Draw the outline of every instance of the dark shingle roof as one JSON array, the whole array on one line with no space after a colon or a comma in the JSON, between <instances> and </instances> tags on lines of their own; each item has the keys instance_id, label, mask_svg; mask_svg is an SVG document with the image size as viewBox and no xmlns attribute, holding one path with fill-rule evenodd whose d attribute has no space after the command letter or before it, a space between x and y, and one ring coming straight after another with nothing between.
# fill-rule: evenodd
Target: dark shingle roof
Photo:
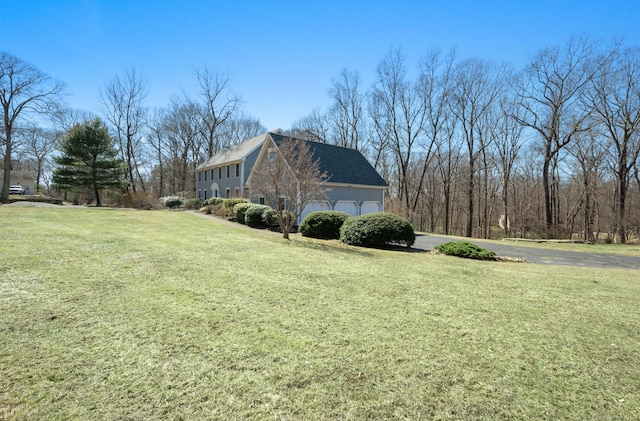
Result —
<instances>
[{"instance_id":1,"label":"dark shingle roof","mask_svg":"<svg viewBox=\"0 0 640 421\"><path fill-rule=\"evenodd\" d=\"M387 187L388 185L384 180L367 160L358 150L333 145L310 141L303 140L294 138L294 140L304 142L309 146L314 158L319 160L320 171L328 173L328 182L335 183ZM270 131L269 135L277 145L290 138Z\"/></svg>"}]
</instances>

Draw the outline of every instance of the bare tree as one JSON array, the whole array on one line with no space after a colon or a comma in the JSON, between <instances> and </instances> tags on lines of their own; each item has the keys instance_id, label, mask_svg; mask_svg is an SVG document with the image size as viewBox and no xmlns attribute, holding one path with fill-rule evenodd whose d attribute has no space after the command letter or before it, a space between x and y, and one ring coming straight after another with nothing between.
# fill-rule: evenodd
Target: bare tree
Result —
<instances>
[{"instance_id":1,"label":"bare tree","mask_svg":"<svg viewBox=\"0 0 640 421\"><path fill-rule=\"evenodd\" d=\"M290 132L289 133L292 137L324 143L329 143L330 124L327 116L321 113L318 109L314 109L311 114L295 122Z\"/></svg>"},{"instance_id":2,"label":"bare tree","mask_svg":"<svg viewBox=\"0 0 640 421\"><path fill-rule=\"evenodd\" d=\"M462 135L467 147L468 168L467 221L466 236L470 238L473 234L474 212L475 207L474 203L476 168L476 162L478 158L493 140L490 128L494 123L490 118L492 109L505 90L507 78L507 68L477 59L470 59L458 64L456 71L451 110L458 120Z\"/></svg>"},{"instance_id":3,"label":"bare tree","mask_svg":"<svg viewBox=\"0 0 640 421\"><path fill-rule=\"evenodd\" d=\"M195 191L195 167L205 158L201 153L204 141L202 137L201 120L197 108L197 104L186 100L174 99L168 109L163 112L159 122L160 126L155 129L157 135L163 137L157 147L165 149L161 153L165 158L166 162L165 169L168 173L169 194Z\"/></svg>"},{"instance_id":4,"label":"bare tree","mask_svg":"<svg viewBox=\"0 0 640 421\"><path fill-rule=\"evenodd\" d=\"M228 120L223 125L223 129L229 145L236 144L265 132L268 130L261 124L259 120L241 115Z\"/></svg>"},{"instance_id":5,"label":"bare tree","mask_svg":"<svg viewBox=\"0 0 640 421\"><path fill-rule=\"evenodd\" d=\"M123 77L117 76L107 84L102 94L102 100L107 121L112 126L122 159L126 166L126 177L132 192L136 193L138 185L146 194L146 186L140 172L141 146L142 131L145 127L147 115L147 111L143 104L147 93L147 82L133 69L125 70Z\"/></svg>"},{"instance_id":6,"label":"bare tree","mask_svg":"<svg viewBox=\"0 0 640 421\"><path fill-rule=\"evenodd\" d=\"M512 117L516 111L515 106L511 98L503 97L500 102L500 109L499 124L494 127L495 149L499 158L499 165L502 188L501 192L502 206L501 228L506 236L510 236L510 216L509 189L511 185L511 176L522 145L521 138L523 127Z\"/></svg>"},{"instance_id":7,"label":"bare tree","mask_svg":"<svg viewBox=\"0 0 640 421\"><path fill-rule=\"evenodd\" d=\"M588 124L589 111L578 106L580 95L586 85L592 80L598 69L593 60L597 45L586 37L579 38L571 37L564 46L544 49L536 54L526 69L525 76L517 92L518 102L522 111L514 115L519 123L536 131L542 142L542 151L543 157L542 176L544 199L545 223L549 231L559 222L557 212L554 205L557 200L552 193L553 178L556 171L554 167L560 153L574 138L578 134L589 129Z\"/></svg>"},{"instance_id":8,"label":"bare tree","mask_svg":"<svg viewBox=\"0 0 640 421\"><path fill-rule=\"evenodd\" d=\"M602 175L603 169L601 163L607 153L607 146L602 136L594 130L577 136L575 140L569 147L570 154L574 157L577 170L572 172L573 176L580 182L580 199L576 206L576 216L578 210L582 209L583 219L583 237L585 241L595 242L594 228L594 221L596 218L596 211L597 207L595 202L596 192L598 185L602 180Z\"/></svg>"},{"instance_id":9,"label":"bare tree","mask_svg":"<svg viewBox=\"0 0 640 421\"><path fill-rule=\"evenodd\" d=\"M614 241L620 243L626 243L626 236L625 221L627 208L626 201L634 165L636 165L640 155L640 49L632 48L617 53L614 60L607 60L603 69L597 76L593 78L588 91L588 108L592 110L597 123L602 127L602 131L612 146L610 158L615 179L614 206Z\"/></svg>"},{"instance_id":10,"label":"bare tree","mask_svg":"<svg viewBox=\"0 0 640 421\"><path fill-rule=\"evenodd\" d=\"M411 175L409 174L415 154L415 148L423 132L426 118L424 98L415 84L407 80L403 54L398 50L391 50L377 66L377 78L372 90L372 100L370 104L374 118L373 122L377 135L381 138L379 142L390 146L394 153L396 169L398 176L398 197L403 209L403 213L410 218L414 194L420 194L411 189Z\"/></svg>"},{"instance_id":11,"label":"bare tree","mask_svg":"<svg viewBox=\"0 0 640 421\"><path fill-rule=\"evenodd\" d=\"M47 75L28 63L5 52L0 52L0 103L2 107L3 117L2 121L4 153L3 187L0 196L0 200L8 199L10 182L13 139L14 130L19 119L23 119L32 114L46 112L52 109L60 100L59 96L65 86L61 83L53 80Z\"/></svg>"},{"instance_id":12,"label":"bare tree","mask_svg":"<svg viewBox=\"0 0 640 421\"><path fill-rule=\"evenodd\" d=\"M43 172L58 142L57 135L53 130L45 130L39 127L33 126L29 126L24 132L25 141L23 147L24 152L32 159L35 165L36 173L36 180L35 189L38 194L41 190L41 180L43 177Z\"/></svg>"},{"instance_id":13,"label":"bare tree","mask_svg":"<svg viewBox=\"0 0 640 421\"><path fill-rule=\"evenodd\" d=\"M453 66L456 54L452 51L443 61L438 51L432 50L422 60L420 66L420 76L419 89L425 105L425 113L424 136L420 138L421 160L421 168L418 173L416 190L421 193L425 181L425 177L433 155L439 144L446 139L449 116L449 102L452 91ZM421 195L415 194L411 210L415 212Z\"/></svg>"},{"instance_id":14,"label":"bare tree","mask_svg":"<svg viewBox=\"0 0 640 421\"><path fill-rule=\"evenodd\" d=\"M228 145L228 139L220 129L222 125L233 117L237 111L241 101L240 97L234 94L229 91L229 78L206 67L202 70L195 71L202 101L199 105L198 108L202 122L200 126L201 134L205 142L206 158L211 157L223 147Z\"/></svg>"},{"instance_id":15,"label":"bare tree","mask_svg":"<svg viewBox=\"0 0 640 421\"><path fill-rule=\"evenodd\" d=\"M267 150L267 154L253 170L249 180L252 195L258 195L265 198L265 203L274 208L278 216L278 222L284 239L288 239L291 230L306 207L312 201L326 198L325 189L321 184L327 180L327 174L321 171L319 161L314 158L313 149L309 142L300 139L286 138Z\"/></svg>"},{"instance_id":16,"label":"bare tree","mask_svg":"<svg viewBox=\"0 0 640 421\"><path fill-rule=\"evenodd\" d=\"M333 143L340 146L359 150L364 146L362 143L366 138L364 135L364 95L360 90L361 80L360 76L357 71L351 72L344 68L337 78L333 80L331 88L329 90L329 96L334 101L329 111L328 117L331 122L333 130Z\"/></svg>"}]
</instances>

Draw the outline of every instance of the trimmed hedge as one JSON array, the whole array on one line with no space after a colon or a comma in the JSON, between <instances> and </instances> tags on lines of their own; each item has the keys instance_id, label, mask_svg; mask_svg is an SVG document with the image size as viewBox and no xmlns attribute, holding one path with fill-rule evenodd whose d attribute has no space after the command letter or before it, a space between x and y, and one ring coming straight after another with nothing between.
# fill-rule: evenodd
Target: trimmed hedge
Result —
<instances>
[{"instance_id":1,"label":"trimmed hedge","mask_svg":"<svg viewBox=\"0 0 640 421\"><path fill-rule=\"evenodd\" d=\"M184 205L185 209L197 209L201 208L203 204L203 200L199 199L192 198L190 199L185 200Z\"/></svg>"},{"instance_id":2,"label":"trimmed hedge","mask_svg":"<svg viewBox=\"0 0 640 421\"><path fill-rule=\"evenodd\" d=\"M266 225L263 216L264 212L268 212L273 209L267 205L253 204L245 210L245 222L248 226L253 227L261 227Z\"/></svg>"},{"instance_id":3,"label":"trimmed hedge","mask_svg":"<svg viewBox=\"0 0 640 421\"><path fill-rule=\"evenodd\" d=\"M330 210L332 211L320 211L309 213L300 224L299 231L303 236L308 237L322 239L340 239L340 229L346 220L350 219L352 217L345 212Z\"/></svg>"},{"instance_id":4,"label":"trimmed hedge","mask_svg":"<svg viewBox=\"0 0 640 421\"><path fill-rule=\"evenodd\" d=\"M264 209L262 214L263 222L266 226L271 227L276 227L279 225L277 212L272 208L268 206L268 209Z\"/></svg>"},{"instance_id":5,"label":"trimmed hedge","mask_svg":"<svg viewBox=\"0 0 640 421\"><path fill-rule=\"evenodd\" d=\"M254 204L246 202L242 202L244 203L239 203L234 206L233 205L233 210L234 220L239 223L244 224L245 222L245 212Z\"/></svg>"},{"instance_id":6,"label":"trimmed hedge","mask_svg":"<svg viewBox=\"0 0 640 421\"><path fill-rule=\"evenodd\" d=\"M452 256L481 260L496 260L496 256L494 252L480 247L470 242L463 241L461 242L448 242L435 247L435 249L444 254Z\"/></svg>"},{"instance_id":7,"label":"trimmed hedge","mask_svg":"<svg viewBox=\"0 0 640 421\"><path fill-rule=\"evenodd\" d=\"M394 244L403 244L410 248L414 244L415 240L415 234L412 225L405 219L393 214L384 212L378 212L359 216L345 221L340 230L340 238L342 242L351 245L366 247L379 248Z\"/></svg>"},{"instance_id":8,"label":"trimmed hedge","mask_svg":"<svg viewBox=\"0 0 640 421\"><path fill-rule=\"evenodd\" d=\"M225 199L223 198L217 197L213 197L207 200L207 202L208 205L219 205L223 204Z\"/></svg>"},{"instance_id":9,"label":"trimmed hedge","mask_svg":"<svg viewBox=\"0 0 640 421\"><path fill-rule=\"evenodd\" d=\"M233 210L234 206L240 203L249 203L249 200L245 198L226 198L228 199L224 199L223 206L231 211Z\"/></svg>"},{"instance_id":10,"label":"trimmed hedge","mask_svg":"<svg viewBox=\"0 0 640 421\"><path fill-rule=\"evenodd\" d=\"M166 196L168 197L163 197L159 199L162 206L162 207L166 208L171 209L179 208L184 206L185 201L184 197L176 196Z\"/></svg>"}]
</instances>

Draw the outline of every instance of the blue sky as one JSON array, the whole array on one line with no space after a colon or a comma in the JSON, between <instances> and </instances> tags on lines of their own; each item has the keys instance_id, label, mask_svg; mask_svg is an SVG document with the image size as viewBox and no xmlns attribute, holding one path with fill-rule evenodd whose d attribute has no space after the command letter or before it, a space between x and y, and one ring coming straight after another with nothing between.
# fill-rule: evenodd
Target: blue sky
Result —
<instances>
[{"instance_id":1,"label":"blue sky","mask_svg":"<svg viewBox=\"0 0 640 421\"><path fill-rule=\"evenodd\" d=\"M242 96L244 113L260 120L268 129L287 128L316 108L323 110L330 104L327 92L332 80L344 68L360 72L366 87L373 82L376 66L390 48L402 48L410 68L415 68L420 57L429 49L438 48L445 51L455 47L460 58L476 57L507 62L521 68L538 49L563 43L570 35L586 33L609 42L614 36L624 36L627 46L640 46L640 0L580 1L517 1L445 0L293 1L89 0L67 1L3 0L0 18L0 49L29 62L67 85L67 103L74 108L98 112L100 104L100 91L106 83L128 68L135 68L149 82L147 104L150 108L167 106L172 96L196 93L194 70L205 66L228 75L233 91Z\"/></svg>"}]
</instances>

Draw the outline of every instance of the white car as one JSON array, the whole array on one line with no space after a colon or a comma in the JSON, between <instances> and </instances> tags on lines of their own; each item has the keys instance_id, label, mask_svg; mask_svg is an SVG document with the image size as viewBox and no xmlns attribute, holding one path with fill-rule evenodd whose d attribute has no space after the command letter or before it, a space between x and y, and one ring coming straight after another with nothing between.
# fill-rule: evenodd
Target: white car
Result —
<instances>
[{"instance_id":1,"label":"white car","mask_svg":"<svg viewBox=\"0 0 640 421\"><path fill-rule=\"evenodd\" d=\"M10 185L9 194L16 194L23 195L25 192L25 190L19 185Z\"/></svg>"}]
</instances>

